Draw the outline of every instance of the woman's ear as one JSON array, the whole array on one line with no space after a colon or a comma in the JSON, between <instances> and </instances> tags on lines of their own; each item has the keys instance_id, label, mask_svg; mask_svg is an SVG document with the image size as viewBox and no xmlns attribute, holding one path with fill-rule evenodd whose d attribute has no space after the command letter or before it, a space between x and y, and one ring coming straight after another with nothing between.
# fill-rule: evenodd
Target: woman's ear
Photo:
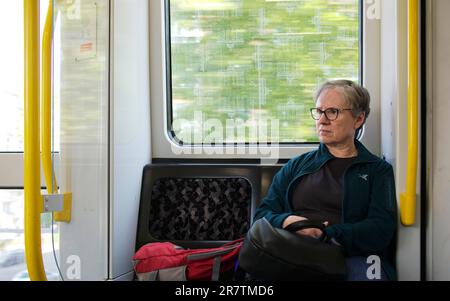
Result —
<instances>
[{"instance_id":1,"label":"woman's ear","mask_svg":"<svg viewBox=\"0 0 450 301\"><path fill-rule=\"evenodd\" d=\"M366 116L365 112L361 112L363 113L360 113L358 117L356 118L355 123L355 130L358 129L364 124L365 120L365 114Z\"/></svg>"}]
</instances>

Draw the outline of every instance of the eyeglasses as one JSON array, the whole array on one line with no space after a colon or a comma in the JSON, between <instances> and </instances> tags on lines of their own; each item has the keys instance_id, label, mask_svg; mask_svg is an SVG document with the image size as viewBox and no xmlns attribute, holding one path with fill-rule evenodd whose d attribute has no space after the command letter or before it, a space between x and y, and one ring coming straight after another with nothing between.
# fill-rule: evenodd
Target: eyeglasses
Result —
<instances>
[{"instance_id":1,"label":"eyeglasses","mask_svg":"<svg viewBox=\"0 0 450 301\"><path fill-rule=\"evenodd\" d=\"M325 110L324 111L318 108L311 108L310 110L312 118L315 120L319 120L321 118L322 114L325 114L325 116L328 120L333 121L337 119L341 111L345 111L347 110L352 111L352 109L344 109L332 108L328 108Z\"/></svg>"}]
</instances>

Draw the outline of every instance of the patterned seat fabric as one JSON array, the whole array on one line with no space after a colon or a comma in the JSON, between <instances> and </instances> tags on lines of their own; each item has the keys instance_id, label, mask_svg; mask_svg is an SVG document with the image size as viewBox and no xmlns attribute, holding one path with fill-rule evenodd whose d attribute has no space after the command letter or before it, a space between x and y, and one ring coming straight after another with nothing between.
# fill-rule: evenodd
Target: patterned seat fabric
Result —
<instances>
[{"instance_id":1,"label":"patterned seat fabric","mask_svg":"<svg viewBox=\"0 0 450 301\"><path fill-rule=\"evenodd\" d=\"M152 191L149 229L152 236L159 240L234 240L243 236L248 231L250 222L251 184L245 178L162 178L155 181Z\"/></svg>"}]
</instances>

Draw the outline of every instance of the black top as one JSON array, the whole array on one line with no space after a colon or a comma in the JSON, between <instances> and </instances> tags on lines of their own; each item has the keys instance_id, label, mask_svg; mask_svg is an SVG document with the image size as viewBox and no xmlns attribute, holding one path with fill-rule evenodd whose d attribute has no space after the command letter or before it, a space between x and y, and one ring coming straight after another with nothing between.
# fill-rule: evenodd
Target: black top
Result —
<instances>
[{"instance_id":1,"label":"black top","mask_svg":"<svg viewBox=\"0 0 450 301\"><path fill-rule=\"evenodd\" d=\"M343 194L343 177L346 170L357 157L352 158L334 158L330 160L317 172L302 177L299 181L293 193L291 202L293 210L299 215L315 221L323 222L328 221L329 225L341 223L341 219Z\"/></svg>"}]
</instances>

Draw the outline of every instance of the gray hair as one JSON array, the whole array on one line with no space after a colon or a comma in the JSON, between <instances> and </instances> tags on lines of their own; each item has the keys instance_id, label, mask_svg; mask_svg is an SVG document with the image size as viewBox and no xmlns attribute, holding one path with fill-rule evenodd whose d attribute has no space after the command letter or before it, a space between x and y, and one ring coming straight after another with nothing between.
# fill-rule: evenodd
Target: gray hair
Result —
<instances>
[{"instance_id":1,"label":"gray hair","mask_svg":"<svg viewBox=\"0 0 450 301\"><path fill-rule=\"evenodd\" d=\"M353 116L356 117L360 115L363 111L365 114L365 118L363 123L360 128L364 125L370 113L370 95L367 89L356 83L352 81L348 80L335 80L331 81L328 81L321 85L315 94L314 98L316 103L322 93L327 90L334 89L340 92L344 98L347 104L352 110Z\"/></svg>"}]
</instances>

